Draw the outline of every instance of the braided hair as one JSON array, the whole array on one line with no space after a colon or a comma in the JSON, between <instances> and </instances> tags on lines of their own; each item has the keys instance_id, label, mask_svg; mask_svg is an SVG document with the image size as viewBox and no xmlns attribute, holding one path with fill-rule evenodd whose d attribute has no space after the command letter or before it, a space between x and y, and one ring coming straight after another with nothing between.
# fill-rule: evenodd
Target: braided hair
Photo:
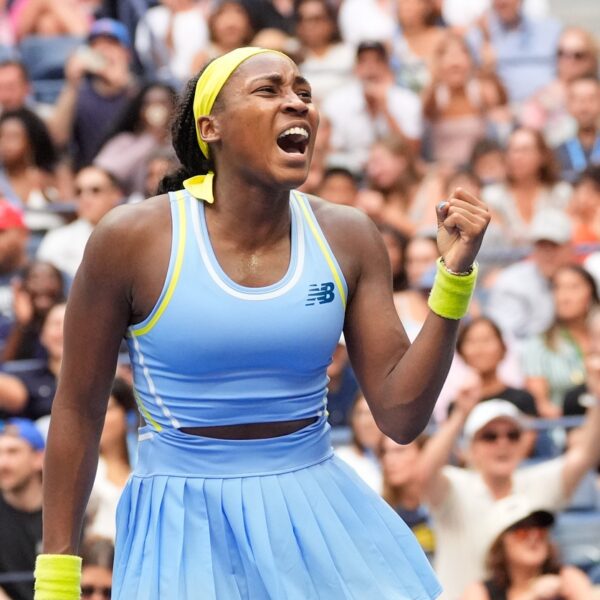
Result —
<instances>
[{"instance_id":1,"label":"braided hair","mask_svg":"<svg viewBox=\"0 0 600 600\"><path fill-rule=\"evenodd\" d=\"M175 152L181 164L180 168L173 172L166 175L161 181L158 187L158 195L182 189L184 179L198 175L205 174L214 169L213 161L203 156L198 144L193 107L196 85L204 69L196 76L189 80L176 109L176 113L172 125L172 141ZM213 110L218 108L219 97L217 97Z\"/></svg>"}]
</instances>

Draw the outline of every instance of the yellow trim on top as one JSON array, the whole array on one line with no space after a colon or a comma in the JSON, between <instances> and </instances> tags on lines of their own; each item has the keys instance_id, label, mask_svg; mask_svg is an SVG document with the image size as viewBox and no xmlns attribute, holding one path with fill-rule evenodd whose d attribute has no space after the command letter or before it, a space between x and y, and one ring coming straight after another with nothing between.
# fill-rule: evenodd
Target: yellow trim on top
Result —
<instances>
[{"instance_id":1,"label":"yellow trim on top","mask_svg":"<svg viewBox=\"0 0 600 600\"><path fill-rule=\"evenodd\" d=\"M183 262L184 253L186 240L187 222L185 207L185 193L181 190L176 192L179 222L178 238L178 243L175 263L172 275L165 294L160 304L149 322L143 327L136 330L132 330L133 335L137 337L147 334L155 326L167 307L174 293L180 274Z\"/></svg>"},{"instance_id":2,"label":"yellow trim on top","mask_svg":"<svg viewBox=\"0 0 600 600\"><path fill-rule=\"evenodd\" d=\"M337 286L344 309L346 308L346 294L339 274L334 261L329 251L326 243L322 235L319 231L312 217L305 204L305 200L298 196L300 195L294 194L304 214L310 229L332 273L336 286Z\"/></svg>"},{"instance_id":3,"label":"yellow trim on top","mask_svg":"<svg viewBox=\"0 0 600 600\"><path fill-rule=\"evenodd\" d=\"M142 415L146 422L154 427L157 431L161 431L162 427L159 423L154 420L145 406L143 402L136 389L133 388L134 397Z\"/></svg>"}]
</instances>

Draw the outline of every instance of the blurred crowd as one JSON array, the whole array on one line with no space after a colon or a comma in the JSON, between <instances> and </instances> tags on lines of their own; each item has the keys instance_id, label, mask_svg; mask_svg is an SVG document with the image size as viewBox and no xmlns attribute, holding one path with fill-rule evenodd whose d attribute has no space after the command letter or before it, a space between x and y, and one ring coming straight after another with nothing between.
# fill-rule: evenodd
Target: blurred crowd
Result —
<instances>
[{"instance_id":1,"label":"blurred crowd","mask_svg":"<svg viewBox=\"0 0 600 600\"><path fill-rule=\"evenodd\" d=\"M427 301L437 258L435 206L459 186L483 197L494 215L480 254L480 277L475 298L460 331L455 359L428 429L413 443L401 446L379 432L357 384L341 338L329 370L329 415L337 453L406 520L434 565L448 600L589 600L600 581L600 85L598 40L586 27L566 27L553 16L547 0L0 0L0 598L32 599L32 565L41 548L42 460L50 411L62 360L65 303L87 241L100 219L117 204L140 202L156 193L160 179L179 165L170 143L170 124L178 97L187 81L215 57L242 45L274 48L292 57L311 84L321 117L311 172L301 191L366 212L379 227L390 256L396 308L410 339L415 339L428 313ZM120 356L100 445L100 461L82 535L82 598L110 598L115 506L135 460L135 434L139 421L128 355Z\"/></svg>"}]
</instances>

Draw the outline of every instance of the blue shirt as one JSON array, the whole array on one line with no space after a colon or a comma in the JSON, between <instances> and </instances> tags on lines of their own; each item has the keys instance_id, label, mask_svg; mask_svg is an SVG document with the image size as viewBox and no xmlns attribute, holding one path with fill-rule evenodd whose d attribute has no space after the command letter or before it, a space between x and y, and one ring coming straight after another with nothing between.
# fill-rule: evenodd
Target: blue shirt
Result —
<instances>
[{"instance_id":1,"label":"blue shirt","mask_svg":"<svg viewBox=\"0 0 600 600\"><path fill-rule=\"evenodd\" d=\"M555 76L555 67L557 46L562 27L558 21L551 19L534 20L523 16L517 26L508 29L492 11L489 18L489 26L490 40L496 55L496 71L507 91L511 103L524 101L552 81ZM481 29L475 27L468 32L467 39L476 56L480 57L484 39Z\"/></svg>"}]
</instances>

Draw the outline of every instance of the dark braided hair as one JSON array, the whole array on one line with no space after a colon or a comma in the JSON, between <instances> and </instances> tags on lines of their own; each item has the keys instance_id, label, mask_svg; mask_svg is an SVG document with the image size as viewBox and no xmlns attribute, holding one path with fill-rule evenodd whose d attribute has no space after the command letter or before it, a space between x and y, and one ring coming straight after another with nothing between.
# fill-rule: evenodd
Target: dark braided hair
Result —
<instances>
[{"instance_id":1,"label":"dark braided hair","mask_svg":"<svg viewBox=\"0 0 600 600\"><path fill-rule=\"evenodd\" d=\"M176 113L172 125L172 141L175 152L181 164L180 168L173 172L166 175L161 181L158 187L158 195L182 189L184 180L195 175L205 174L214 169L213 162L202 155L198 144L193 107L196 84L204 69L197 76L189 80L176 109ZM216 100L215 109L219 99Z\"/></svg>"}]
</instances>

